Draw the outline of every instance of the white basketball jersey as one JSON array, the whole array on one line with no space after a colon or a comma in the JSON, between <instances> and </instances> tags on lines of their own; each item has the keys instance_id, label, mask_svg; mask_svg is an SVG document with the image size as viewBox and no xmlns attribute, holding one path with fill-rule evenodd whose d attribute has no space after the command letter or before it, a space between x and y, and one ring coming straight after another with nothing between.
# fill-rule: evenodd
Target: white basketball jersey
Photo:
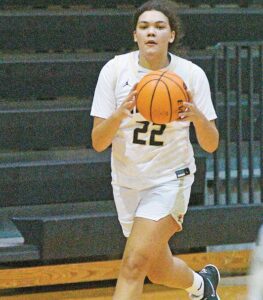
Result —
<instances>
[{"instance_id":1,"label":"white basketball jersey","mask_svg":"<svg viewBox=\"0 0 263 300\"><path fill-rule=\"evenodd\" d=\"M189 122L175 121L164 125L154 124L144 119L141 114L134 109L132 116L123 120L118 131L112 142L112 158L111 162L112 170L112 180L114 184L130 188L139 189L143 189L172 180L177 179L176 171L186 168L189 168L191 174L196 171L193 149L189 139ZM129 53L117 56L108 62L101 70L95 91L91 112L91 115L94 116L107 119L121 104L126 98L134 84L138 82L149 70L141 67L138 63L139 50ZM187 60L171 54L170 55L171 60L169 65L166 69L176 73L183 79L193 96L193 100L197 107L205 115L208 120L212 120L216 119L216 114L212 102L209 84L206 75L200 67Z\"/></svg>"}]
</instances>

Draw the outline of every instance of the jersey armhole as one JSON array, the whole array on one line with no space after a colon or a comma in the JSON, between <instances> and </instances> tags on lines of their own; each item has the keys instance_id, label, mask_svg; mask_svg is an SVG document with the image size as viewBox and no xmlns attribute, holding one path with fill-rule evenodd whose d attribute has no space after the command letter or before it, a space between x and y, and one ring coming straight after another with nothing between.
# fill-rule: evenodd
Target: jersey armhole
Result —
<instances>
[{"instance_id":1,"label":"jersey armhole","mask_svg":"<svg viewBox=\"0 0 263 300\"><path fill-rule=\"evenodd\" d=\"M120 71L119 63L120 65L119 60L120 62L119 56L115 56L114 59L116 62L115 66L116 68L116 72L114 72L115 76L114 81L114 92L116 91L117 79L118 81L119 75L119 69Z\"/></svg>"}]
</instances>

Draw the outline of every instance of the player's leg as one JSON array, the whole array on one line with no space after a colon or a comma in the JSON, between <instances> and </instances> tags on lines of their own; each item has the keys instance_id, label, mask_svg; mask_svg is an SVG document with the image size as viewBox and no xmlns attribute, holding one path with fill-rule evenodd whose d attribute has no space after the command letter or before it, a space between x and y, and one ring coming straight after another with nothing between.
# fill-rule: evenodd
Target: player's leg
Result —
<instances>
[{"instance_id":1,"label":"player's leg","mask_svg":"<svg viewBox=\"0 0 263 300\"><path fill-rule=\"evenodd\" d=\"M170 181L158 186L142 191L142 199L139 206L136 211L136 215L142 217L148 217L156 221L162 219L165 215L175 227L175 232L181 231L185 213L186 213L190 195L191 187L194 180L194 175L189 175L176 180ZM186 289L192 285L194 277L193 271L187 267L187 265L182 261L173 257L168 245L168 239L166 243L161 249L160 253L151 265L150 274L148 274L151 278L152 281L168 286Z\"/></svg>"},{"instance_id":2,"label":"player's leg","mask_svg":"<svg viewBox=\"0 0 263 300\"><path fill-rule=\"evenodd\" d=\"M185 289L197 299L199 299L203 289L207 292L206 295L213 295L214 288L216 288L219 280L219 275L217 269L210 266L201 274L194 273L189 269L185 263L173 257L168 247L168 242L170 238L176 231L180 231L182 227L183 217L186 211L190 192L190 187L194 178L187 176L186 178L157 187L153 189L146 190L140 195L131 190L122 188L114 189L115 201L118 211L119 219L122 225L124 234L129 235L130 229L132 228L132 232L127 242L115 293L114 300L140 299L146 274L148 273L152 280L158 283L174 287L179 287ZM171 211L172 215L159 218L159 214L163 214L166 210ZM137 217L133 226L132 226L135 209ZM168 199L174 199L176 194L176 206ZM120 201L128 198L134 201ZM216 297L206 299L220 299ZM201 286L203 279L205 284ZM165 268L168 272L163 272ZM132 209L129 207L132 203ZM162 273L158 273L161 269Z\"/></svg>"},{"instance_id":3,"label":"player's leg","mask_svg":"<svg viewBox=\"0 0 263 300\"><path fill-rule=\"evenodd\" d=\"M178 225L172 217L168 216L158 221L142 218L135 218L134 224L130 235L127 241L122 261L120 272L117 283L115 293L113 299L116 300L139 300L141 296L146 275L150 269L155 260L160 254L163 248L166 248L169 239L176 231ZM190 285L192 280L190 274L188 286Z\"/></svg>"},{"instance_id":4,"label":"player's leg","mask_svg":"<svg viewBox=\"0 0 263 300\"><path fill-rule=\"evenodd\" d=\"M190 295L191 299L200 300L198 299L218 300L220 299L216 292L217 287L220 279L220 275L216 267L212 265L207 265L204 269L197 273L192 270L181 260L173 256L171 252L168 243L164 249L159 253L159 257L157 257L154 264L152 264L147 274L148 278L154 283L163 285L174 288L178 288L185 289ZM190 282L190 277L192 279Z\"/></svg>"},{"instance_id":5,"label":"player's leg","mask_svg":"<svg viewBox=\"0 0 263 300\"><path fill-rule=\"evenodd\" d=\"M194 273L187 265L184 261L173 256L169 247L168 242L161 250L158 257L156 257L155 262L151 266L147 274L150 281L156 284L159 284L174 288L186 289L193 285L192 284L194 279ZM200 277L200 282L202 281Z\"/></svg>"},{"instance_id":6,"label":"player's leg","mask_svg":"<svg viewBox=\"0 0 263 300\"><path fill-rule=\"evenodd\" d=\"M177 258L173 257L168 245L168 240L167 243L160 251L159 255L151 265L148 274L149 278L154 282L168 286L185 289L189 293L197 300L203 298L204 292L206 296L215 294L214 291L218 285L219 277L218 270L214 267L209 266L200 274L194 272L182 261ZM181 231L184 217L186 212L190 195L191 186L193 182L193 176L186 176L175 181L172 181L145 191L144 192L142 200L136 212L137 216L150 216L151 218L156 220L166 212L171 214L168 216L179 226L176 231ZM220 299L218 298L207 298L210 299Z\"/></svg>"}]
</instances>

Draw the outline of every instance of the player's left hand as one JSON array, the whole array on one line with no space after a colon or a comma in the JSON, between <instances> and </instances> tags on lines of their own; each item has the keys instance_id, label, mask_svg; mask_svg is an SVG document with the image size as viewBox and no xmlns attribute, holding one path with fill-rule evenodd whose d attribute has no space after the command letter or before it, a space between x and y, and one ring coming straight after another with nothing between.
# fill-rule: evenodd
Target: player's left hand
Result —
<instances>
[{"instance_id":1,"label":"player's left hand","mask_svg":"<svg viewBox=\"0 0 263 300\"><path fill-rule=\"evenodd\" d=\"M179 117L178 121L185 121L192 122L194 123L202 120L205 118L203 114L197 107L193 101L193 98L190 92L191 91L187 91L189 96L190 101L188 102L183 102L183 106L185 107L185 111L180 113L179 112Z\"/></svg>"}]
</instances>

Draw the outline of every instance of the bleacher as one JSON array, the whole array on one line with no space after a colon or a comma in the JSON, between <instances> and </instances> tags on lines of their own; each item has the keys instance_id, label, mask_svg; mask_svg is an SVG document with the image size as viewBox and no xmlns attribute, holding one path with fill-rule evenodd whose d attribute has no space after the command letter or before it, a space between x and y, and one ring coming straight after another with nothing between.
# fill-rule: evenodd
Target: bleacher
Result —
<instances>
[{"instance_id":1,"label":"bleacher","mask_svg":"<svg viewBox=\"0 0 263 300\"><path fill-rule=\"evenodd\" d=\"M43 264L55 262L107 260L121 257L125 241L118 222L114 205L110 181L110 152L96 153L91 147L91 134L92 119L89 115L93 93L100 69L114 55L134 49L131 21L134 8L144 2L137 0L94 1L48 0L1 0L0 5L0 218L0 263L5 264ZM263 4L257 0L223 0L199 1L191 0L181 3L178 13L182 20L185 36L182 41L183 55L203 68L209 79L218 114L218 124L221 136L221 146L215 157L200 151L192 134L192 140L194 144L198 169L183 233L172 239L171 245L174 252L202 248L211 245L247 243L255 240L263 216L262 193L262 44L250 57L246 51L240 56L242 61L242 91L238 94L234 87L236 80L234 71L225 79L226 58L223 53L215 54L215 44L230 42L263 42ZM240 121L242 129L241 145L247 154L241 162L242 174L248 172L248 176L240 179L235 168L236 156L236 141L235 128ZM251 192L240 202L237 198L234 185L238 179ZM233 52L229 57L231 67L237 66ZM237 97L242 97L241 111L236 104ZM216 201L213 195L213 186L219 194ZM226 185L232 194L223 195ZM218 74L215 68L215 58L218 64ZM252 93L249 81L253 77ZM252 154L255 162L249 163ZM242 120L238 119L238 113L242 114ZM251 124L249 116L254 117ZM231 156L226 159L226 152Z\"/></svg>"}]
</instances>

